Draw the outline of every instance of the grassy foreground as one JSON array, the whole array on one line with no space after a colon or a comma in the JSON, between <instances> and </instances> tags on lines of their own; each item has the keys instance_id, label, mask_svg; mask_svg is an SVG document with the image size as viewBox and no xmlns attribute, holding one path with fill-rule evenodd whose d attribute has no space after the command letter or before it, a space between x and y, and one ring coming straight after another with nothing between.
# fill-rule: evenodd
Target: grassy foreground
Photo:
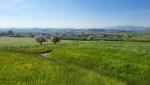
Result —
<instances>
[{"instance_id":1,"label":"grassy foreground","mask_svg":"<svg viewBox=\"0 0 150 85\"><path fill-rule=\"evenodd\" d=\"M112 85L110 84L116 85L120 85L121 83L112 79L106 78L108 77L98 75L95 73L79 67L67 64L58 62L50 61L39 56L32 55L20 53L9 52L0 52L0 70L0 84L5 85L92 85L90 84L99 85Z\"/></svg>"},{"instance_id":2,"label":"grassy foreground","mask_svg":"<svg viewBox=\"0 0 150 85\"><path fill-rule=\"evenodd\" d=\"M129 42L112 42L106 41L108 42L101 41L103 42L99 42L95 41L97 42L79 42L80 44L78 45L62 47L62 48L55 49L50 55L57 60L62 60L63 62L72 63L76 64L94 71L101 75L109 76L110 77L114 79L121 79L121 80L126 82L127 85L150 85L150 45L149 43Z\"/></svg>"},{"instance_id":3,"label":"grassy foreground","mask_svg":"<svg viewBox=\"0 0 150 85\"><path fill-rule=\"evenodd\" d=\"M56 45L50 43L46 43L42 46L36 43L35 43L34 39L26 38L26 44L22 39L14 38L5 37L1 38L0 37L0 84L5 85L150 85L150 48L150 44L145 42L125 42L93 41L63 41ZM53 50L49 54L47 58L40 55L43 51L44 52L48 50ZM6 40L9 38L9 43L4 43L1 39Z\"/></svg>"}]
</instances>

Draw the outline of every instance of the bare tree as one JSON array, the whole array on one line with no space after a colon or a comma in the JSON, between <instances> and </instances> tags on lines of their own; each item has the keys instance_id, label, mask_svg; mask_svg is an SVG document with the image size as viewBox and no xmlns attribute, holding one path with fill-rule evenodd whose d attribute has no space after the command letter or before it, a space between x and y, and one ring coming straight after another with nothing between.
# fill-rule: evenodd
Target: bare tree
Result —
<instances>
[{"instance_id":1,"label":"bare tree","mask_svg":"<svg viewBox=\"0 0 150 85\"><path fill-rule=\"evenodd\" d=\"M45 43L47 40L46 36L45 36L41 34L35 36L36 41L42 45L44 41Z\"/></svg>"},{"instance_id":2,"label":"bare tree","mask_svg":"<svg viewBox=\"0 0 150 85\"><path fill-rule=\"evenodd\" d=\"M53 36L52 39L52 43L53 41L55 45L57 42L60 42L60 37L58 36Z\"/></svg>"}]
</instances>

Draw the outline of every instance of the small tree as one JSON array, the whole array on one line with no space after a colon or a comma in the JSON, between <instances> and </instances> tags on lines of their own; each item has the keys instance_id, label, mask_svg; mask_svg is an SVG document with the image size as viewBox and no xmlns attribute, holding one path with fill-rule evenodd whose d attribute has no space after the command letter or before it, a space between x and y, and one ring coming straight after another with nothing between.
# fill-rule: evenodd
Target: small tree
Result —
<instances>
[{"instance_id":1,"label":"small tree","mask_svg":"<svg viewBox=\"0 0 150 85\"><path fill-rule=\"evenodd\" d=\"M60 42L60 37L56 36L52 37L52 43L53 41L55 45L56 43L59 42Z\"/></svg>"},{"instance_id":2,"label":"small tree","mask_svg":"<svg viewBox=\"0 0 150 85\"><path fill-rule=\"evenodd\" d=\"M42 45L44 41L45 43L47 41L47 39L44 35L40 34L35 36L36 41Z\"/></svg>"}]
</instances>

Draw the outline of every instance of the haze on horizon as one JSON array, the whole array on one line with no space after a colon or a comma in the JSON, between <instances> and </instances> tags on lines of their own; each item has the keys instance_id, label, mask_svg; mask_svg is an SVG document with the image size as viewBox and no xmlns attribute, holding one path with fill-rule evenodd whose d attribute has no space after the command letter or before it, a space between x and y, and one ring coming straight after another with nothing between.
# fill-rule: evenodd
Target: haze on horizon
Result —
<instances>
[{"instance_id":1,"label":"haze on horizon","mask_svg":"<svg viewBox=\"0 0 150 85\"><path fill-rule=\"evenodd\" d=\"M146 26L150 27L150 0L0 0L0 27L52 27L56 28L65 27L82 28L101 27L105 27L116 26L127 25L142 26Z\"/></svg>"}]
</instances>

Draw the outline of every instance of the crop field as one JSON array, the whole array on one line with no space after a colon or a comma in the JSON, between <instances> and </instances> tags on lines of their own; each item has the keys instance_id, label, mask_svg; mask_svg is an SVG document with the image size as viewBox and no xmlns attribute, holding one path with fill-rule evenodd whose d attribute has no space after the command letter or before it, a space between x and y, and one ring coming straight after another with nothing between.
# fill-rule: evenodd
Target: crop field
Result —
<instances>
[{"instance_id":1,"label":"crop field","mask_svg":"<svg viewBox=\"0 0 150 85\"><path fill-rule=\"evenodd\" d=\"M4 37L0 37L0 85L150 85L150 42L138 42L116 41L62 41L55 45L49 41L45 43L41 46L40 44L35 42L34 38L24 38ZM46 56L41 55L43 54L47 54Z\"/></svg>"}]
</instances>

